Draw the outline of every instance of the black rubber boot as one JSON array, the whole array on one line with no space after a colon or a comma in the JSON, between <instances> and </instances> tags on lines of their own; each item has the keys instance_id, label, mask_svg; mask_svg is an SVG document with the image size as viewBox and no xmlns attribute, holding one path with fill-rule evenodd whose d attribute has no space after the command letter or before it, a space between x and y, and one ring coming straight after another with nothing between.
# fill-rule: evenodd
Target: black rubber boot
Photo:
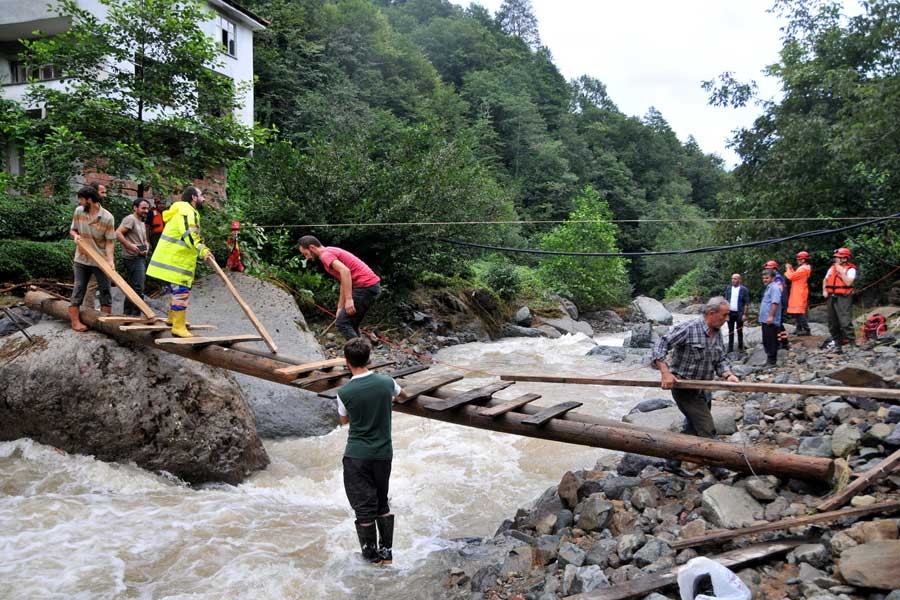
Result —
<instances>
[{"instance_id":1,"label":"black rubber boot","mask_svg":"<svg viewBox=\"0 0 900 600\"><path fill-rule=\"evenodd\" d=\"M359 540L363 559L372 563L378 564L382 561L377 550L377 534L376 525L362 526L358 520L355 522L356 530Z\"/></svg>"},{"instance_id":2,"label":"black rubber boot","mask_svg":"<svg viewBox=\"0 0 900 600\"><path fill-rule=\"evenodd\" d=\"M381 564L386 565L392 564L392 546L395 518L393 514L375 518L378 530L379 544L378 552L381 559Z\"/></svg>"}]
</instances>

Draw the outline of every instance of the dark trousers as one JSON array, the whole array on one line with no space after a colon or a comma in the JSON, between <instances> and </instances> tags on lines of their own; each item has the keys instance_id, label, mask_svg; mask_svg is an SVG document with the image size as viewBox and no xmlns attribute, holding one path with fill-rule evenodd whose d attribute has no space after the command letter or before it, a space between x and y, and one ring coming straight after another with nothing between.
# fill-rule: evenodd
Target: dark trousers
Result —
<instances>
[{"instance_id":1,"label":"dark trousers","mask_svg":"<svg viewBox=\"0 0 900 600\"><path fill-rule=\"evenodd\" d=\"M132 258L125 258L124 263L126 274L126 279L129 284L139 296L143 298L144 289L146 277L147 259L143 256ZM142 314L134 304L126 297L124 304L124 314L131 316L139 316Z\"/></svg>"},{"instance_id":2,"label":"dark trousers","mask_svg":"<svg viewBox=\"0 0 900 600\"><path fill-rule=\"evenodd\" d=\"M795 318L796 328L795 333L808 332L810 331L809 326L808 317L806 313L802 313L800 314L795 314L791 315Z\"/></svg>"},{"instance_id":3,"label":"dark trousers","mask_svg":"<svg viewBox=\"0 0 900 600\"><path fill-rule=\"evenodd\" d=\"M831 294L827 299L828 321L829 330L832 338L837 346L840 346L845 338L855 344L855 334L853 330L852 319L852 296Z\"/></svg>"},{"instance_id":4,"label":"dark trousers","mask_svg":"<svg viewBox=\"0 0 900 600\"><path fill-rule=\"evenodd\" d=\"M743 315L741 312L731 311L729 313L728 328L729 333L728 352L733 352L735 331L737 329L738 349L742 351L744 350L743 334Z\"/></svg>"},{"instance_id":5,"label":"dark trousers","mask_svg":"<svg viewBox=\"0 0 900 600\"><path fill-rule=\"evenodd\" d=\"M389 514L390 510L388 501L389 481L391 470L391 459L383 460L372 460L352 458L344 456L343 461L343 476L345 491L349 502L356 515L356 519L361 523L370 523L378 516Z\"/></svg>"},{"instance_id":6,"label":"dark trousers","mask_svg":"<svg viewBox=\"0 0 900 600\"><path fill-rule=\"evenodd\" d=\"M773 365L777 363L777 354L779 347L778 332L779 334L779 326L773 324L761 323L762 333L762 340L767 359L768 364Z\"/></svg>"},{"instance_id":7,"label":"dark trousers","mask_svg":"<svg viewBox=\"0 0 900 600\"><path fill-rule=\"evenodd\" d=\"M711 414L711 408L712 398L710 392L701 390L680 389L676 388L672 390L672 395L679 409L685 417L686 421L683 432L687 434L707 438L714 438L716 434L715 424Z\"/></svg>"},{"instance_id":8,"label":"dark trousers","mask_svg":"<svg viewBox=\"0 0 900 600\"><path fill-rule=\"evenodd\" d=\"M74 287L70 301L70 305L80 307L84 300L88 285L88 281L93 274L99 291L100 304L102 308L111 306L111 300L110 281L106 274L98 267L74 262ZM89 304L89 308L94 309L92 300Z\"/></svg>"},{"instance_id":9,"label":"dark trousers","mask_svg":"<svg viewBox=\"0 0 900 600\"><path fill-rule=\"evenodd\" d=\"M363 288L353 288L352 293L352 298L355 306L356 314L352 315L348 315L343 307L339 310L336 320L336 327L345 339L349 340L359 336L359 327L363 319L368 311L374 303L381 291L380 283L375 285Z\"/></svg>"}]
</instances>

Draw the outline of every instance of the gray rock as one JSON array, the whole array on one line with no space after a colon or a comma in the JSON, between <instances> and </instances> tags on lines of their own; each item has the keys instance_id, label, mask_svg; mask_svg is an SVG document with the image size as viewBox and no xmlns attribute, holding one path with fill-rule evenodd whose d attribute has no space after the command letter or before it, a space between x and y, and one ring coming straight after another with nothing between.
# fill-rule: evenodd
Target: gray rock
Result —
<instances>
[{"instance_id":1,"label":"gray rock","mask_svg":"<svg viewBox=\"0 0 900 600\"><path fill-rule=\"evenodd\" d=\"M643 511L648 508L652 508L657 506L660 498L660 494L658 490L655 486L643 486L634 489L631 498L631 503L633 507L639 511Z\"/></svg>"},{"instance_id":2,"label":"gray rock","mask_svg":"<svg viewBox=\"0 0 900 600\"><path fill-rule=\"evenodd\" d=\"M531 571L534 560L534 551L532 547L527 545L523 545L514 548L509 551L501 569L501 573L505 575L512 573L519 573L526 574Z\"/></svg>"},{"instance_id":3,"label":"gray rock","mask_svg":"<svg viewBox=\"0 0 900 600\"><path fill-rule=\"evenodd\" d=\"M827 377L837 380L848 386L858 387L881 388L889 387L887 383L881 375L872 371L856 366L844 366L827 374Z\"/></svg>"},{"instance_id":4,"label":"gray rock","mask_svg":"<svg viewBox=\"0 0 900 600\"><path fill-rule=\"evenodd\" d=\"M891 433L884 439L884 443L891 446L900 446L900 423L893 428Z\"/></svg>"},{"instance_id":5,"label":"gray rock","mask_svg":"<svg viewBox=\"0 0 900 600\"><path fill-rule=\"evenodd\" d=\"M845 550L841 556L839 567L840 574L848 584L860 587L887 590L895 590L900 589L900 541L894 540L886 540L867 543Z\"/></svg>"},{"instance_id":6,"label":"gray rock","mask_svg":"<svg viewBox=\"0 0 900 600\"><path fill-rule=\"evenodd\" d=\"M96 332L76 333L60 322L47 319L30 328L30 334L39 342L15 360L0 362L0 442L26 437L77 454L88 454L105 461L133 462L150 471L165 471L191 483L222 482L236 484L255 471L262 469L270 462L258 435L254 416L234 378L225 371L143 346L125 347ZM8 356L10 345L20 344L21 335L0 339L0 356Z\"/></svg>"},{"instance_id":7,"label":"gray rock","mask_svg":"<svg viewBox=\"0 0 900 600\"><path fill-rule=\"evenodd\" d=\"M801 438L798 453L803 455L827 458L832 458L832 436L824 435L826 436L806 437Z\"/></svg>"},{"instance_id":8,"label":"gray rock","mask_svg":"<svg viewBox=\"0 0 900 600\"><path fill-rule=\"evenodd\" d=\"M658 324L665 325L671 325L673 322L672 314L658 301L652 298L643 296L639 296L631 303L634 311L648 321Z\"/></svg>"},{"instance_id":9,"label":"gray rock","mask_svg":"<svg viewBox=\"0 0 900 600\"><path fill-rule=\"evenodd\" d=\"M557 494L569 508L574 508L578 503L578 491L583 481L571 471L566 471L557 487Z\"/></svg>"},{"instance_id":10,"label":"gray rock","mask_svg":"<svg viewBox=\"0 0 900 600\"><path fill-rule=\"evenodd\" d=\"M558 552L557 561L560 567L564 567L566 565L573 565L578 568L584 564L587 554L583 549L569 542L564 542L560 544Z\"/></svg>"},{"instance_id":11,"label":"gray rock","mask_svg":"<svg viewBox=\"0 0 900 600\"><path fill-rule=\"evenodd\" d=\"M618 474L626 476L636 476L640 474L643 469L649 466L661 467L665 465L665 459L640 455L631 453L626 453L616 468Z\"/></svg>"},{"instance_id":12,"label":"gray rock","mask_svg":"<svg viewBox=\"0 0 900 600\"><path fill-rule=\"evenodd\" d=\"M776 487L777 483L774 483L765 477L750 477L743 481L743 486L755 499L763 501L771 501L776 499L777 495Z\"/></svg>"},{"instance_id":13,"label":"gray rock","mask_svg":"<svg viewBox=\"0 0 900 600\"><path fill-rule=\"evenodd\" d=\"M825 568L829 563L831 558L830 553L824 544L818 543L812 544L805 544L798 546L788 554L788 561L792 563L807 563L817 568Z\"/></svg>"},{"instance_id":14,"label":"gray rock","mask_svg":"<svg viewBox=\"0 0 900 600\"><path fill-rule=\"evenodd\" d=\"M543 535L538 538L535 548L534 557L536 564L542 565L546 565L557 559L560 542L560 536L554 535Z\"/></svg>"},{"instance_id":15,"label":"gray rock","mask_svg":"<svg viewBox=\"0 0 900 600\"><path fill-rule=\"evenodd\" d=\"M665 596L661 594L655 592L645 597L644 596L643 600L670 600Z\"/></svg>"},{"instance_id":16,"label":"gray rock","mask_svg":"<svg viewBox=\"0 0 900 600\"><path fill-rule=\"evenodd\" d=\"M862 435L858 428L849 424L842 424L834 429L832 436L832 451L835 457L844 458L848 456L858 448Z\"/></svg>"},{"instance_id":17,"label":"gray rock","mask_svg":"<svg viewBox=\"0 0 900 600\"><path fill-rule=\"evenodd\" d=\"M609 557L617 552L618 541L615 539L608 538L596 540L585 558L584 564L589 565L598 565L604 568L608 563Z\"/></svg>"},{"instance_id":18,"label":"gray rock","mask_svg":"<svg viewBox=\"0 0 900 600\"><path fill-rule=\"evenodd\" d=\"M885 423L876 423L867 430L863 436L862 443L868 446L876 446L882 443L884 443L891 434L894 428L890 425Z\"/></svg>"},{"instance_id":19,"label":"gray rock","mask_svg":"<svg viewBox=\"0 0 900 600\"><path fill-rule=\"evenodd\" d=\"M712 486L702 493L702 503L704 512L709 520L716 525L723 528L731 529L752 525L758 516L764 515L763 508L746 490L719 483Z\"/></svg>"},{"instance_id":20,"label":"gray rock","mask_svg":"<svg viewBox=\"0 0 900 600\"><path fill-rule=\"evenodd\" d=\"M674 401L670 398L652 398L640 402L631 409L628 414L638 413L636 412L644 413L667 408L674 406Z\"/></svg>"},{"instance_id":21,"label":"gray rock","mask_svg":"<svg viewBox=\"0 0 900 600\"><path fill-rule=\"evenodd\" d=\"M634 488L640 485L642 479L635 477L610 476L603 480L603 492L608 499L620 499L626 490Z\"/></svg>"},{"instance_id":22,"label":"gray rock","mask_svg":"<svg viewBox=\"0 0 900 600\"><path fill-rule=\"evenodd\" d=\"M617 313L611 310L602 310L584 314L582 316L583 319L597 322L603 331L620 331L624 326L624 321Z\"/></svg>"},{"instance_id":23,"label":"gray rock","mask_svg":"<svg viewBox=\"0 0 900 600\"><path fill-rule=\"evenodd\" d=\"M804 562L799 564L799 571L797 576L802 582L813 583L818 579L826 577L826 573Z\"/></svg>"},{"instance_id":24,"label":"gray rock","mask_svg":"<svg viewBox=\"0 0 900 600\"><path fill-rule=\"evenodd\" d=\"M531 311L527 306L522 306L524 307L519 308L515 316L514 320L517 325L524 327L531 327L533 321L533 317Z\"/></svg>"},{"instance_id":25,"label":"gray rock","mask_svg":"<svg viewBox=\"0 0 900 600\"><path fill-rule=\"evenodd\" d=\"M595 494L583 501L581 512L576 523L577 527L585 531L591 531L605 528L607 525L613 513L613 506L603 498L601 494Z\"/></svg>"},{"instance_id":26,"label":"gray rock","mask_svg":"<svg viewBox=\"0 0 900 600\"><path fill-rule=\"evenodd\" d=\"M607 588L611 586L601 567L594 565L589 565L577 568L573 583L568 590L568 593L573 594L588 593L598 589Z\"/></svg>"},{"instance_id":27,"label":"gray rock","mask_svg":"<svg viewBox=\"0 0 900 600\"><path fill-rule=\"evenodd\" d=\"M579 312L577 306L570 300L566 298L559 296L553 296L559 303L560 307L571 319L575 320L579 320Z\"/></svg>"},{"instance_id":28,"label":"gray rock","mask_svg":"<svg viewBox=\"0 0 900 600\"><path fill-rule=\"evenodd\" d=\"M564 597L570 595L571 591L574 586L578 568L574 565L566 565L563 569L563 573L560 591Z\"/></svg>"},{"instance_id":29,"label":"gray rock","mask_svg":"<svg viewBox=\"0 0 900 600\"><path fill-rule=\"evenodd\" d=\"M259 435L264 438L323 435L333 430L339 424L334 400L283 385L235 372L234 377L237 381L256 417ZM308 362L320 360L325 357L313 334L309 331L304 317L292 296L277 286L242 273L228 273L229 279L244 299L248 301L277 345L280 354ZM189 311L190 321L218 326L215 335L256 333L220 277L213 275L197 280L192 290ZM268 351L263 342L236 344L235 348L245 347Z\"/></svg>"},{"instance_id":30,"label":"gray rock","mask_svg":"<svg viewBox=\"0 0 900 600\"><path fill-rule=\"evenodd\" d=\"M674 551L667 542L658 538L650 538L638 551L634 553L633 559L635 564L639 567L644 567L657 561L663 557L674 556Z\"/></svg>"},{"instance_id":31,"label":"gray rock","mask_svg":"<svg viewBox=\"0 0 900 600\"><path fill-rule=\"evenodd\" d=\"M888 408L888 413L883 421L890 424L895 424L900 423L900 406L892 406Z\"/></svg>"},{"instance_id":32,"label":"gray rock","mask_svg":"<svg viewBox=\"0 0 900 600\"><path fill-rule=\"evenodd\" d=\"M624 348L599 345L590 349L586 354L586 356L605 356L612 362L621 362L626 358L627 352Z\"/></svg>"},{"instance_id":33,"label":"gray rock","mask_svg":"<svg viewBox=\"0 0 900 600\"><path fill-rule=\"evenodd\" d=\"M508 323L504 323L501 328L501 332L500 333L501 337L528 337L532 338L545 337L543 332L539 329L535 328L516 325Z\"/></svg>"},{"instance_id":34,"label":"gray rock","mask_svg":"<svg viewBox=\"0 0 900 600\"><path fill-rule=\"evenodd\" d=\"M497 584L497 579L500 574L500 565L488 565L478 569L472 576L471 581L471 590L475 592L485 592L490 588Z\"/></svg>"},{"instance_id":35,"label":"gray rock","mask_svg":"<svg viewBox=\"0 0 900 600\"><path fill-rule=\"evenodd\" d=\"M549 325L543 324L539 324L534 326L534 328L542 332L545 337L552 339L559 339L562 335L559 330Z\"/></svg>"},{"instance_id":36,"label":"gray rock","mask_svg":"<svg viewBox=\"0 0 900 600\"><path fill-rule=\"evenodd\" d=\"M625 345L632 348L650 348L654 339L651 325L647 323L643 323L637 325L632 328L630 337L626 341Z\"/></svg>"},{"instance_id":37,"label":"gray rock","mask_svg":"<svg viewBox=\"0 0 900 600\"><path fill-rule=\"evenodd\" d=\"M671 407L644 413L635 413L626 415L621 419L625 422L644 427L677 432L681 432L685 422L683 414L675 407ZM736 420L737 412L732 406L718 406L714 405L711 411L718 435L731 435L737 431Z\"/></svg>"},{"instance_id":38,"label":"gray rock","mask_svg":"<svg viewBox=\"0 0 900 600\"><path fill-rule=\"evenodd\" d=\"M594 335L593 329L587 322L581 321L577 321L568 317L563 317L559 318L541 318L544 323L554 328L561 334L572 334L581 333L589 337Z\"/></svg>"},{"instance_id":39,"label":"gray rock","mask_svg":"<svg viewBox=\"0 0 900 600\"><path fill-rule=\"evenodd\" d=\"M618 540L617 553L620 559L624 561L628 561L632 559L637 550L646 543L647 537L642 533L636 533L634 534L629 534L621 535Z\"/></svg>"},{"instance_id":40,"label":"gray rock","mask_svg":"<svg viewBox=\"0 0 900 600\"><path fill-rule=\"evenodd\" d=\"M824 417L830 420L837 420L841 422L845 421L848 415L852 412L852 408L848 403L840 401L826 403L822 408Z\"/></svg>"}]
</instances>

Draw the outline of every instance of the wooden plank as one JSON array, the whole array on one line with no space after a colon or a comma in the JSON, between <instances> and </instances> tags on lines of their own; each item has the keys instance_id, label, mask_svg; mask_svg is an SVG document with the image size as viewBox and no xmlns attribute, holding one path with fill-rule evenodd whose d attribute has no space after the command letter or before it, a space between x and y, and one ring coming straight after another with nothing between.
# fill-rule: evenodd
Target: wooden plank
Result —
<instances>
[{"instance_id":1,"label":"wooden plank","mask_svg":"<svg viewBox=\"0 0 900 600\"><path fill-rule=\"evenodd\" d=\"M796 527L836 520L847 517L860 517L872 514L884 514L895 511L900 510L900 501L890 501L857 508L851 508L785 519L776 522L730 530L716 530L703 535L671 542L670 546L676 550L697 546L722 542L745 536L754 535L767 532L784 530Z\"/></svg>"},{"instance_id":2,"label":"wooden plank","mask_svg":"<svg viewBox=\"0 0 900 600\"><path fill-rule=\"evenodd\" d=\"M207 261L222 279L233 296L238 303L245 314L256 329L266 344L273 353L277 353L277 347L269 334L249 305L245 302L220 266L213 260Z\"/></svg>"},{"instance_id":3,"label":"wooden plank","mask_svg":"<svg viewBox=\"0 0 900 600\"><path fill-rule=\"evenodd\" d=\"M408 397L402 403L406 403L417 398L421 395L430 393L448 384L461 380L465 376L458 374L445 374L441 375L436 375L418 382L412 383L404 389Z\"/></svg>"},{"instance_id":4,"label":"wooden plank","mask_svg":"<svg viewBox=\"0 0 900 600\"><path fill-rule=\"evenodd\" d=\"M156 317L149 319L142 317L115 315L103 315L97 318L101 323L110 323L114 324L118 323L135 324L152 324L164 321L164 319L160 317Z\"/></svg>"},{"instance_id":5,"label":"wooden plank","mask_svg":"<svg viewBox=\"0 0 900 600\"><path fill-rule=\"evenodd\" d=\"M226 346L236 342L247 341L258 341L262 339L258 336L250 334L245 335L202 337L196 337L185 338L175 337L159 338L154 341L158 345L174 345L195 347L213 345Z\"/></svg>"},{"instance_id":6,"label":"wooden plank","mask_svg":"<svg viewBox=\"0 0 900 600\"><path fill-rule=\"evenodd\" d=\"M833 395L866 397L900 401L900 389L889 389L861 387L789 384L730 382L722 381L679 380L675 387L683 389L710 390L721 390L743 392L759 392L810 395ZM536 375L524 375L507 374L499 377L505 381L536 382L634 387L661 387L660 381L606 378L566 377Z\"/></svg>"},{"instance_id":7,"label":"wooden plank","mask_svg":"<svg viewBox=\"0 0 900 600\"><path fill-rule=\"evenodd\" d=\"M540 411L539 413L532 415L523 419L522 423L529 425L541 426L550 420L578 407L582 406L583 402L572 401L568 401L550 407Z\"/></svg>"},{"instance_id":8,"label":"wooden plank","mask_svg":"<svg viewBox=\"0 0 900 600\"><path fill-rule=\"evenodd\" d=\"M495 382L484 386L466 391L451 397L440 402L426 405L426 409L433 411L440 411L449 410L469 403L487 400L496 392L504 389L510 386L514 382Z\"/></svg>"},{"instance_id":9,"label":"wooden plank","mask_svg":"<svg viewBox=\"0 0 900 600\"><path fill-rule=\"evenodd\" d=\"M496 405L479 409L478 415L493 418L514 410L542 397L538 394L528 393L511 400L506 401Z\"/></svg>"},{"instance_id":10,"label":"wooden plank","mask_svg":"<svg viewBox=\"0 0 900 600\"><path fill-rule=\"evenodd\" d=\"M334 358L332 359L326 359L282 368L277 370L276 374L290 381L294 380L300 375L312 372L318 370L329 369L335 367L342 366L346 363L344 358Z\"/></svg>"},{"instance_id":11,"label":"wooden plank","mask_svg":"<svg viewBox=\"0 0 900 600\"><path fill-rule=\"evenodd\" d=\"M89 256L106 275L111 279L146 318L151 319L156 317L155 312L148 306L140 295L116 272L114 267L109 264L104 256L102 256L88 244L87 240L79 239L77 244L80 250Z\"/></svg>"},{"instance_id":12,"label":"wooden plank","mask_svg":"<svg viewBox=\"0 0 900 600\"><path fill-rule=\"evenodd\" d=\"M162 323L146 324L135 324L119 325L119 331L131 332L144 331L149 332L162 331L166 331L170 330L172 326L163 322ZM187 328L191 330L214 330L218 328L213 325L196 325L186 324Z\"/></svg>"},{"instance_id":13,"label":"wooden plank","mask_svg":"<svg viewBox=\"0 0 900 600\"><path fill-rule=\"evenodd\" d=\"M408 367L385 373L395 379L412 374L427 370L429 367L425 365L413 365L415 366ZM340 389L339 386L322 391L317 394L322 397L332 398L336 398ZM405 382L401 380L398 382L402 387Z\"/></svg>"},{"instance_id":14,"label":"wooden plank","mask_svg":"<svg viewBox=\"0 0 900 600\"><path fill-rule=\"evenodd\" d=\"M307 377L294 380L290 382L290 385L303 388L316 384L336 380L350 376L349 370L336 370L328 372L321 372L315 371ZM370 365L369 369L374 370L392 365L396 361L386 361Z\"/></svg>"},{"instance_id":15,"label":"wooden plank","mask_svg":"<svg viewBox=\"0 0 900 600\"><path fill-rule=\"evenodd\" d=\"M825 500L816 507L819 511L826 511L843 505L851 498L858 493L875 482L891 474L895 467L900 466L900 450L898 450L884 459L876 466L866 471L858 478L843 489Z\"/></svg>"},{"instance_id":16,"label":"wooden plank","mask_svg":"<svg viewBox=\"0 0 900 600\"><path fill-rule=\"evenodd\" d=\"M626 600L651 593L676 583L678 573L682 567L676 566L658 574L634 579L623 584L586 593L564 597L567 600ZM744 564L788 551L803 543L806 540L785 540L758 544L727 552L710 558L729 568L740 566Z\"/></svg>"}]
</instances>

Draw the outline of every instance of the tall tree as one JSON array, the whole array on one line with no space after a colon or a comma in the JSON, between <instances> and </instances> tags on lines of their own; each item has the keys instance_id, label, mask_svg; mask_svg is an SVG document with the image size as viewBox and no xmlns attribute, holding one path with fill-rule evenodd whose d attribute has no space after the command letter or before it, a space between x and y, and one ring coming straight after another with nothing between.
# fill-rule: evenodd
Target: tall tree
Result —
<instances>
[{"instance_id":1,"label":"tall tree","mask_svg":"<svg viewBox=\"0 0 900 600\"><path fill-rule=\"evenodd\" d=\"M509 35L523 40L529 47L536 49L541 46L541 43L537 19L534 14L531 0L503 0L501 5L496 15L496 19L502 31Z\"/></svg>"}]
</instances>

